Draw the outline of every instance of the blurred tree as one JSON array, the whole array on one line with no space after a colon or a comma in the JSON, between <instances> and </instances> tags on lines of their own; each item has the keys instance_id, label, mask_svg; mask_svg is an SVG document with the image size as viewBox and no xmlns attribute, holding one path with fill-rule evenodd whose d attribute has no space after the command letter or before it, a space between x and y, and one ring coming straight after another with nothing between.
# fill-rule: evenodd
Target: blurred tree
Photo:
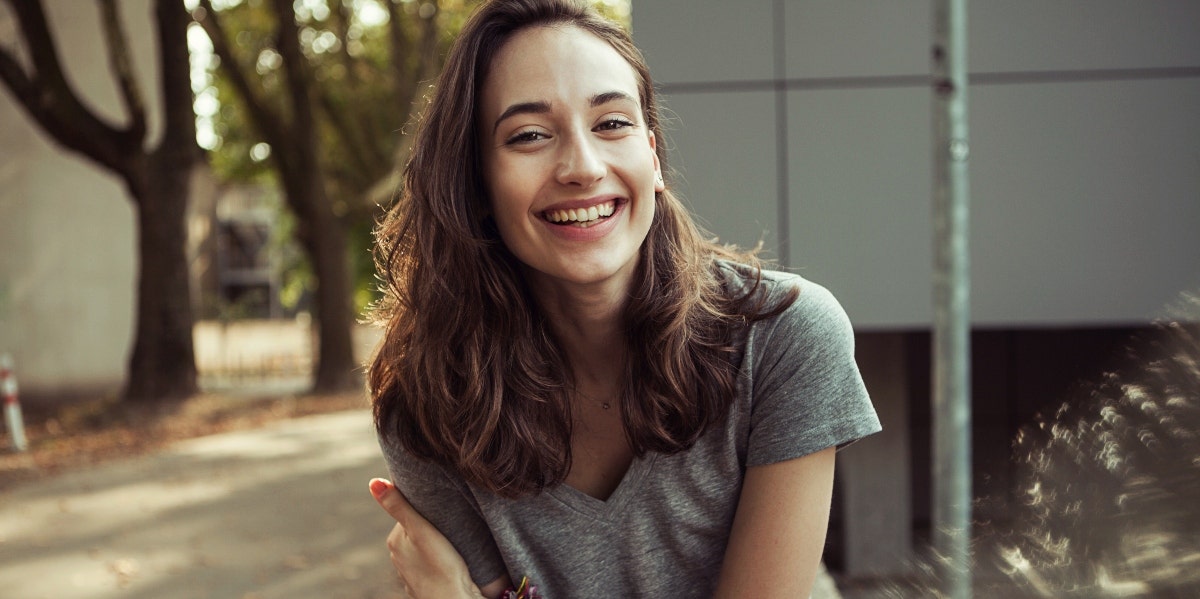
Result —
<instances>
[{"instance_id":1,"label":"blurred tree","mask_svg":"<svg viewBox=\"0 0 1200 599\"><path fill-rule=\"evenodd\" d=\"M164 130L157 146L150 147L145 102L136 79L116 0L99 0L107 54L128 119L126 126L113 125L88 108L65 77L41 0L7 0L25 41L21 54L28 57L27 65L8 49L0 47L0 78L32 119L55 141L117 175L124 183L133 202L137 218L139 273L134 347L129 361L124 397L129 400L156 401L186 397L196 392L196 371L192 336L193 314L190 302L185 221L190 179L195 170L206 166L196 139L186 33L190 20L181 0L154 0L154 17L158 42Z\"/></svg>"},{"instance_id":2,"label":"blurred tree","mask_svg":"<svg viewBox=\"0 0 1200 599\"><path fill-rule=\"evenodd\" d=\"M370 227L397 187L392 175L407 153L403 129L409 119L422 82L433 78L440 67L441 51L462 22L468 2L443 0L442 9L434 2L376 0L228 1L217 11L210 0L201 0L194 16L208 34L222 76L217 80L221 141L214 163L219 175L242 180L263 179L270 172L284 190L300 242L311 266L319 334L314 389L338 390L355 384L350 330L355 310L354 290L352 273L369 277L372 268L368 248Z\"/></svg>"},{"instance_id":3,"label":"blurred tree","mask_svg":"<svg viewBox=\"0 0 1200 599\"><path fill-rule=\"evenodd\" d=\"M285 303L299 296L296 289L311 281L320 333L315 382L317 389L340 389L353 382L349 332L353 315L373 299L377 291L370 251L372 226L400 187L400 166L408 159L409 143L406 126L422 108L423 85L431 84L439 72L445 51L479 0L198 0L199 9L193 15L209 36L218 67L214 84L220 108L214 125L219 139L211 158L218 175L225 179L260 182L273 179L283 188L292 217L285 225L293 227L309 261L284 275ZM603 0L595 3L604 14L627 23L628 0Z\"/></svg>"}]
</instances>

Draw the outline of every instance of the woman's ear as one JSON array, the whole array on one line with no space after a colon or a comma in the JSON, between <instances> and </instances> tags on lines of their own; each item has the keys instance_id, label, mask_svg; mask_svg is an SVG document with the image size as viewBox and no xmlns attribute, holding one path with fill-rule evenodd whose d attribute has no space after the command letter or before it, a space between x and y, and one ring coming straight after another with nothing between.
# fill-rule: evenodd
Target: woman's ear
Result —
<instances>
[{"instance_id":1,"label":"woman's ear","mask_svg":"<svg viewBox=\"0 0 1200 599\"><path fill-rule=\"evenodd\" d=\"M649 134L649 143L652 153L653 166L655 174L655 184L654 189L657 194L665 191L666 187L664 179L661 171L661 167L656 148L656 138L652 130Z\"/></svg>"}]
</instances>

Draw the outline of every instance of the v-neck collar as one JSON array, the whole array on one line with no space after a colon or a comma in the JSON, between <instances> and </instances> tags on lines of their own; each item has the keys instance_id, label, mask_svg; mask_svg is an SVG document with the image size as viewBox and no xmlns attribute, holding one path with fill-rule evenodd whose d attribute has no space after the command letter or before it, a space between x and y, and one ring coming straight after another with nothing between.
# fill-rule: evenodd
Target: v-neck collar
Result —
<instances>
[{"instance_id":1,"label":"v-neck collar","mask_svg":"<svg viewBox=\"0 0 1200 599\"><path fill-rule=\"evenodd\" d=\"M606 500L601 500L575 488L565 483L561 483L546 491L552 497L568 508L591 518L607 522L611 522L625 512L625 507L637 494L658 456L656 452L651 452L640 458L634 458L619 484Z\"/></svg>"}]
</instances>

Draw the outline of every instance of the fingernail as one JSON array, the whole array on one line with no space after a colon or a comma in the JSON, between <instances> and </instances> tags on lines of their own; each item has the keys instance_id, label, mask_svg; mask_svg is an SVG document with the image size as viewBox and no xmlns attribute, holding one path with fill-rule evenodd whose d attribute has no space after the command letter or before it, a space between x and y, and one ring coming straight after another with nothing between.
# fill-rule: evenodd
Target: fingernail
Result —
<instances>
[{"instance_id":1,"label":"fingernail","mask_svg":"<svg viewBox=\"0 0 1200 599\"><path fill-rule=\"evenodd\" d=\"M371 480L369 484L370 491L375 498L380 498L388 489L388 483L381 479L376 478Z\"/></svg>"}]
</instances>

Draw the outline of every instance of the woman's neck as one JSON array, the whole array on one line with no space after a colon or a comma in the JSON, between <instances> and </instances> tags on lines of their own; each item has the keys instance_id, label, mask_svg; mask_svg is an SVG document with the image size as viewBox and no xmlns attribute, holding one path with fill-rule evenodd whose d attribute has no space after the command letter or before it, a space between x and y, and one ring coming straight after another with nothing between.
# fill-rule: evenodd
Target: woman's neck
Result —
<instances>
[{"instance_id":1,"label":"woman's neck","mask_svg":"<svg viewBox=\"0 0 1200 599\"><path fill-rule=\"evenodd\" d=\"M587 285L582 285L535 280L532 287L535 298L545 313L575 375L577 386L595 391L618 385L620 373L624 370L626 337L623 325L623 312L627 301L630 282L609 280Z\"/></svg>"}]
</instances>

